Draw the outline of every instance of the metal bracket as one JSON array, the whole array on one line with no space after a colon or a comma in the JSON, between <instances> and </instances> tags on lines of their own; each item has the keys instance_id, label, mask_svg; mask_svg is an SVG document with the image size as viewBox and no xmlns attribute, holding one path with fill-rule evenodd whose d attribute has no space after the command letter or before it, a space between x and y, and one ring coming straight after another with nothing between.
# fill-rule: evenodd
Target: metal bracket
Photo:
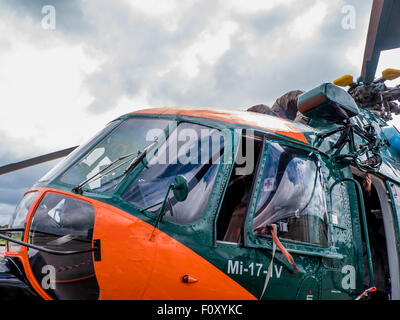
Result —
<instances>
[{"instance_id":1,"label":"metal bracket","mask_svg":"<svg viewBox=\"0 0 400 320\"><path fill-rule=\"evenodd\" d=\"M101 244L100 239L95 239L93 242L93 246L94 252L93 250L94 256L94 261L101 261Z\"/></svg>"}]
</instances>

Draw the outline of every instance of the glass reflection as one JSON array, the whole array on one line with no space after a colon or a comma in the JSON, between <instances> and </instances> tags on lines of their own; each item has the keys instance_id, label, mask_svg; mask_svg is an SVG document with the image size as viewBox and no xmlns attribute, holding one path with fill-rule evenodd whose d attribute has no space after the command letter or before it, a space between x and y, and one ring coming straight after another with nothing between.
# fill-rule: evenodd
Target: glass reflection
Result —
<instances>
[{"instance_id":1,"label":"glass reflection","mask_svg":"<svg viewBox=\"0 0 400 320\"><path fill-rule=\"evenodd\" d=\"M124 200L132 203L142 208L147 208L163 200L169 186L177 175L183 175L187 179L189 187L189 194L186 200L182 202L177 202L171 193L168 200L164 219L181 224L188 224L200 219L208 203L208 199L211 193L224 150L224 136L221 131L190 123L181 123L169 137L167 143L158 150L157 154L129 187L123 196ZM153 207L150 211L157 213L161 205Z\"/></svg>"},{"instance_id":2,"label":"glass reflection","mask_svg":"<svg viewBox=\"0 0 400 320\"><path fill-rule=\"evenodd\" d=\"M325 195L322 183L322 176L314 159L307 154L289 147L283 147L277 144L271 144L268 150L267 164L262 179L262 185L253 222L253 232L260 236L268 234L268 226L272 224L278 224L280 238L296 241L327 246L328 242L327 230L328 228Z\"/></svg>"}]
</instances>

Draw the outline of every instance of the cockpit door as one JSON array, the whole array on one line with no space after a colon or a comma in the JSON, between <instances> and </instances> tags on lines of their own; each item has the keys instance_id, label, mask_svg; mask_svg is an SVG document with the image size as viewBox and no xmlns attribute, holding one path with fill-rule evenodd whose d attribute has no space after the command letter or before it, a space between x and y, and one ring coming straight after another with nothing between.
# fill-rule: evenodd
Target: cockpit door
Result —
<instances>
[{"instance_id":1,"label":"cockpit door","mask_svg":"<svg viewBox=\"0 0 400 320\"><path fill-rule=\"evenodd\" d=\"M322 288L322 299L346 299L353 298L361 293L365 290L364 283L364 273L368 274L369 270L364 268L363 249L366 253L367 247L362 245L361 228L360 217L359 212L363 210L362 203L362 196L357 193L357 182L352 179L348 179L338 178L340 173L333 170L328 170L327 174L333 181L329 187L328 192L330 224L330 228L332 244L338 254L338 258L324 258L322 261L323 265Z\"/></svg>"},{"instance_id":2,"label":"cockpit door","mask_svg":"<svg viewBox=\"0 0 400 320\"><path fill-rule=\"evenodd\" d=\"M321 173L320 162L317 155L285 143L267 142L262 163L259 169L257 184L253 191L252 202L244 228L245 247L254 248L257 252L257 263L262 266L263 274L260 293L262 299L320 299L320 285L316 275L319 269L322 257L329 251L328 219L323 177ZM277 227L277 236L279 241L292 257L298 269L295 275L295 269L282 250L276 249L274 254L274 244L280 246L269 231L272 224ZM267 277L269 267L272 271L268 281Z\"/></svg>"}]
</instances>

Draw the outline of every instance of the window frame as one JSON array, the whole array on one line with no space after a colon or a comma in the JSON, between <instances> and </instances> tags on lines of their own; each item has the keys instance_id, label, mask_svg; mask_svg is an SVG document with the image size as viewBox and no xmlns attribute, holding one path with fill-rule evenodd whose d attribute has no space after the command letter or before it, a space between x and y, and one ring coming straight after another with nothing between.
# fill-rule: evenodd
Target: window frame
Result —
<instances>
[{"instance_id":1,"label":"window frame","mask_svg":"<svg viewBox=\"0 0 400 320\"><path fill-rule=\"evenodd\" d=\"M343 257L341 254L337 253L332 237L330 215L329 204L330 206L328 190L327 189L328 183L322 169L322 165L324 162L319 151L313 147L293 142L286 139L277 139L274 137L267 136L265 140L264 150L257 174L257 180L252 191L249 209L246 213L243 232L244 240L244 247L273 250L273 243L272 236L267 235L262 237L254 235L252 225L261 189L262 178L269 152L269 148L272 143L276 143L284 147L290 147L299 150L299 153L304 153L304 151L311 153L315 156L318 161L320 173L322 181L322 187L325 193L327 224L328 242L327 246L286 239L280 239L285 248L291 253L313 256L342 259Z\"/></svg>"},{"instance_id":2,"label":"window frame","mask_svg":"<svg viewBox=\"0 0 400 320\"><path fill-rule=\"evenodd\" d=\"M214 243L226 244L236 246L240 246L244 244L245 240L244 232L243 232L246 221L249 214L249 211L252 206L253 199L254 193L259 177L261 163L263 159L265 153L266 145L266 135L257 131L253 129L249 129L255 132L253 136L258 138L262 141L262 145L259 156L257 160L256 166L254 168L254 178L250 191L250 198L245 210L242 226L241 239L239 243L220 240L218 240L218 233L217 226L219 217L220 217L222 205L223 205L231 176L235 167L236 156L237 157L240 150L241 140L245 135L244 134L245 130L250 130L245 128L240 130L237 135L238 140L235 146L232 163L229 170L229 174L227 175L225 183L219 200L219 204L217 212L214 223Z\"/></svg>"},{"instance_id":3,"label":"window frame","mask_svg":"<svg viewBox=\"0 0 400 320\"><path fill-rule=\"evenodd\" d=\"M191 119L177 118L174 121L173 131L169 132L165 132L165 140L161 143L163 144L167 143L170 136L178 127L181 123L187 123L200 126L211 129L217 130L223 134L225 139L224 152L220 158L225 159L230 163L230 158L228 154L229 151L236 152L236 143L232 140L236 140L235 130L224 126L212 126L203 121L195 121ZM181 232L185 227L189 228L200 223L209 216L208 210L214 213L216 209L212 206L215 201L215 197L219 196L220 185L221 183L219 176L227 174L223 171L231 164L221 163L220 164L216 174L215 180L211 190L210 197L203 213L197 220L187 223L182 224L171 221L164 218L162 224L171 227L171 226L180 228ZM114 193L124 204L139 212L148 218L154 220L158 217L158 213L154 213L148 210L144 210L136 204L126 201L122 197L129 188L132 183L137 180L147 163L141 162L134 168L115 190ZM230 136L227 136L225 130L230 131Z\"/></svg>"}]
</instances>

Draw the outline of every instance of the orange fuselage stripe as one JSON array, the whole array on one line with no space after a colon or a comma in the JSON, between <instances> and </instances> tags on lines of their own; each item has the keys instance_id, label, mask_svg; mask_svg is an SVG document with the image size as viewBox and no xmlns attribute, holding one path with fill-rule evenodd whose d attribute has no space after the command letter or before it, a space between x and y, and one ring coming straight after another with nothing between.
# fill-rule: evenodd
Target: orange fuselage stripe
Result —
<instances>
[{"instance_id":1,"label":"orange fuselage stripe","mask_svg":"<svg viewBox=\"0 0 400 320\"><path fill-rule=\"evenodd\" d=\"M179 115L203 118L211 119L221 121L243 125L252 127L272 132L298 140L304 143L309 143L303 133L298 129L296 125L289 121L281 118L258 113L245 111L204 108L152 108L150 109L146 109L133 112L133 114L160 114Z\"/></svg>"}]
</instances>

